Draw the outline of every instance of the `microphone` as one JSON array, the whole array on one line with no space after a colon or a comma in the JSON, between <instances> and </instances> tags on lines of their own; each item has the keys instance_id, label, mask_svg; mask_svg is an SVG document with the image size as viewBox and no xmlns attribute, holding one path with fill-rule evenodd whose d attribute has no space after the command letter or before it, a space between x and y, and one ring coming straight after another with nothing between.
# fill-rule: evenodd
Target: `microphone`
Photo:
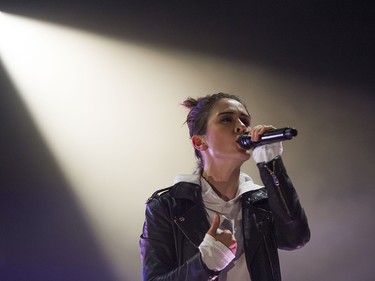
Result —
<instances>
[{"instance_id":1,"label":"microphone","mask_svg":"<svg viewBox=\"0 0 375 281\"><path fill-rule=\"evenodd\" d=\"M237 141L238 144L243 148L247 150L255 147L276 142L287 140L289 140L296 136L297 136L298 132L295 128L285 127L286 128L275 129L267 131L263 134L260 136L260 140L256 142L251 142L251 138L248 134L240 136Z\"/></svg>"}]
</instances>

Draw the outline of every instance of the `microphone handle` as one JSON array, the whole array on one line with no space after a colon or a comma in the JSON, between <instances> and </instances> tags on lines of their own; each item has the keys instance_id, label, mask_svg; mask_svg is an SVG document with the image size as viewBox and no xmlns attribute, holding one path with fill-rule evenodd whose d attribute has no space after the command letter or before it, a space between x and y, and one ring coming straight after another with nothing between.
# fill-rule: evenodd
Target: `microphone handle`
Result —
<instances>
[{"instance_id":1,"label":"microphone handle","mask_svg":"<svg viewBox=\"0 0 375 281\"><path fill-rule=\"evenodd\" d=\"M239 138L237 142L239 143L241 147L245 149L249 149L266 144L282 141L289 140L296 136L297 136L298 132L295 128L286 127L284 128L270 130L266 132L260 136L260 140L256 142L252 142L250 136L248 135L244 135Z\"/></svg>"}]
</instances>

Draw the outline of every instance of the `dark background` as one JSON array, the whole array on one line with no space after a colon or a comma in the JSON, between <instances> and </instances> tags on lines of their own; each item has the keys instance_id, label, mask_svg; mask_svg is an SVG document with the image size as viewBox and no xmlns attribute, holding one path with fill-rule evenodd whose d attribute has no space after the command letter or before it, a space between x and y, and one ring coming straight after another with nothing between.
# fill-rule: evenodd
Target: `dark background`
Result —
<instances>
[{"instance_id":1,"label":"dark background","mask_svg":"<svg viewBox=\"0 0 375 281\"><path fill-rule=\"evenodd\" d=\"M118 37L221 56L229 59L272 66L281 72L286 71L309 78L316 83L327 83L350 89L358 89L358 94L355 98L374 103L373 92L375 88L374 76L375 24L374 14L375 6L373 1L248 1L244 2L226 1L62 1L55 0L22 1L13 0L0 2L1 11L32 17ZM116 280L101 254L72 195L67 182L45 145L30 117L17 96L16 91L1 64L0 67L0 280L8 281L75 280ZM349 134L364 138L373 136L373 118L367 122L347 129ZM363 279L356 279L362 281L371 280L373 273L368 272ZM367 218L355 218L372 221L373 217ZM363 127L367 133L361 134ZM372 177L365 173L362 177ZM362 112L351 112L355 115Z\"/></svg>"},{"instance_id":2,"label":"dark background","mask_svg":"<svg viewBox=\"0 0 375 281\"><path fill-rule=\"evenodd\" d=\"M5 11L32 16L54 22L58 22L124 38L193 50L214 54L243 61L244 60L275 66L283 70L292 70L318 79L358 85L365 87L374 87L374 66L374 5L373 1L325 1L321 0L309 1L194 1L76 1L23 1L15 0L1 5Z\"/></svg>"}]
</instances>

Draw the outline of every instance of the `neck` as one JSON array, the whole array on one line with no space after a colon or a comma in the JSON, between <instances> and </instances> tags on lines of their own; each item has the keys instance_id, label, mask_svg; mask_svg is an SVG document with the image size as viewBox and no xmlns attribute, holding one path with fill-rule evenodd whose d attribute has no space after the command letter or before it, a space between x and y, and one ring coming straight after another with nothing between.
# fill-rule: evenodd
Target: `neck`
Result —
<instances>
[{"instance_id":1,"label":"neck","mask_svg":"<svg viewBox=\"0 0 375 281\"><path fill-rule=\"evenodd\" d=\"M236 196L238 190L239 184L239 180L240 168L228 168L220 167L220 168L213 166L205 166L203 170L202 175L211 186L213 189L223 200L228 201L232 199Z\"/></svg>"}]
</instances>

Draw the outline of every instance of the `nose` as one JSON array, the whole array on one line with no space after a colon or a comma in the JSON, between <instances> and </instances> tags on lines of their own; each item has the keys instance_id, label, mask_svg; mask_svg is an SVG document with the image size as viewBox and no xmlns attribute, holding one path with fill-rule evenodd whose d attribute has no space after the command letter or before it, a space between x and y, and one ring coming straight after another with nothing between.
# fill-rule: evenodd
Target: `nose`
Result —
<instances>
[{"instance_id":1,"label":"nose","mask_svg":"<svg viewBox=\"0 0 375 281\"><path fill-rule=\"evenodd\" d=\"M236 125L235 132L238 133L246 133L248 130L247 126L240 120L239 119Z\"/></svg>"}]
</instances>

